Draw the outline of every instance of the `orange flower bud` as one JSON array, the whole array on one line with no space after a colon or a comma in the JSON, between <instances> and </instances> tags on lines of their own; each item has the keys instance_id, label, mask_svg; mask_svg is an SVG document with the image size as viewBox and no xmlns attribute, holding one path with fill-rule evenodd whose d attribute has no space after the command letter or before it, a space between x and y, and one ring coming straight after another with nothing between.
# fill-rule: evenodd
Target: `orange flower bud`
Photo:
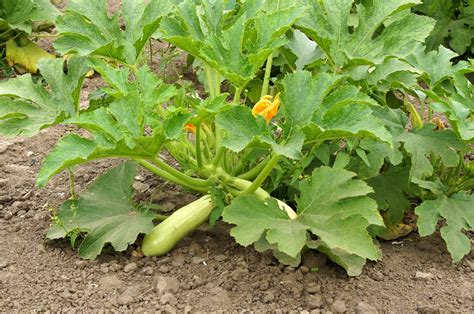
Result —
<instances>
[{"instance_id":1,"label":"orange flower bud","mask_svg":"<svg viewBox=\"0 0 474 314\"><path fill-rule=\"evenodd\" d=\"M192 123L186 123L185 127L184 127L186 131L187 131L194 134L196 133L196 126Z\"/></svg>"},{"instance_id":2,"label":"orange flower bud","mask_svg":"<svg viewBox=\"0 0 474 314\"><path fill-rule=\"evenodd\" d=\"M254 116L259 115L265 118L268 124L270 121L277 113L280 103L279 93L274 97L273 101L271 101L273 97L268 95L263 96L260 101L257 102L254 106L252 110L252 113Z\"/></svg>"}]
</instances>

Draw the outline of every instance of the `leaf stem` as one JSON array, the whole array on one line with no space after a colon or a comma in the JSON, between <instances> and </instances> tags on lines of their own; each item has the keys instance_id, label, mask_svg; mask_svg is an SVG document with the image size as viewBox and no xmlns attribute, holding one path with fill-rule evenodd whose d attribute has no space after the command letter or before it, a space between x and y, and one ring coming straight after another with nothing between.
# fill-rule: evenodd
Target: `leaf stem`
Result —
<instances>
[{"instance_id":1,"label":"leaf stem","mask_svg":"<svg viewBox=\"0 0 474 314\"><path fill-rule=\"evenodd\" d=\"M28 37L31 38L56 38L60 35L56 34L29 34Z\"/></svg>"},{"instance_id":2,"label":"leaf stem","mask_svg":"<svg viewBox=\"0 0 474 314\"><path fill-rule=\"evenodd\" d=\"M151 37L148 41L149 41L149 50L150 64L150 68L152 67L153 61L153 45Z\"/></svg>"},{"instance_id":3,"label":"leaf stem","mask_svg":"<svg viewBox=\"0 0 474 314\"><path fill-rule=\"evenodd\" d=\"M277 164L280 158L280 156L278 155L274 155L266 165L257 177L252 183L243 193L244 194L251 194L255 192L258 188L260 188L263 183L273 169Z\"/></svg>"},{"instance_id":4,"label":"leaf stem","mask_svg":"<svg viewBox=\"0 0 474 314\"><path fill-rule=\"evenodd\" d=\"M218 71L214 70L214 80L215 94L216 96L220 95L220 87L221 87L220 75Z\"/></svg>"},{"instance_id":5,"label":"leaf stem","mask_svg":"<svg viewBox=\"0 0 474 314\"><path fill-rule=\"evenodd\" d=\"M213 98L216 96L215 91L213 80L212 69L208 64L205 64L205 71L207 83L209 91L208 91L211 98Z\"/></svg>"},{"instance_id":6,"label":"leaf stem","mask_svg":"<svg viewBox=\"0 0 474 314\"><path fill-rule=\"evenodd\" d=\"M169 181L174 183L191 189L200 192L208 192L210 187L203 187L197 186L181 180L167 172L159 168L153 164L147 161L142 159L138 159L137 162L145 168L152 172L153 173Z\"/></svg>"},{"instance_id":7,"label":"leaf stem","mask_svg":"<svg viewBox=\"0 0 474 314\"><path fill-rule=\"evenodd\" d=\"M70 167L68 168L69 176L69 181L70 195L70 199L76 199L77 195L75 191L75 177L73 169Z\"/></svg>"},{"instance_id":8,"label":"leaf stem","mask_svg":"<svg viewBox=\"0 0 474 314\"><path fill-rule=\"evenodd\" d=\"M244 173L240 175L238 175L239 178L247 180L251 180L258 176L259 173L264 169L266 165L270 160L270 158L272 157L268 156L264 159L253 168Z\"/></svg>"},{"instance_id":9,"label":"leaf stem","mask_svg":"<svg viewBox=\"0 0 474 314\"><path fill-rule=\"evenodd\" d=\"M171 175L179 180L188 184L189 185L199 187L208 188L210 185L208 181L191 177L179 171L157 158L156 157L152 159L152 162Z\"/></svg>"},{"instance_id":10,"label":"leaf stem","mask_svg":"<svg viewBox=\"0 0 474 314\"><path fill-rule=\"evenodd\" d=\"M198 168L201 168L202 166L202 158L201 139L201 122L199 122L196 126L196 133L195 144L196 150L195 155L196 153L196 159Z\"/></svg>"},{"instance_id":11,"label":"leaf stem","mask_svg":"<svg viewBox=\"0 0 474 314\"><path fill-rule=\"evenodd\" d=\"M239 104L240 102L241 93L242 89L240 88L236 88L236 89L233 101L234 104Z\"/></svg>"},{"instance_id":12,"label":"leaf stem","mask_svg":"<svg viewBox=\"0 0 474 314\"><path fill-rule=\"evenodd\" d=\"M265 72L264 81L262 87L261 94L261 98L266 95L267 95L268 91L270 78L271 74L271 71L273 63L273 53L271 53L268 58L267 60Z\"/></svg>"},{"instance_id":13,"label":"leaf stem","mask_svg":"<svg viewBox=\"0 0 474 314\"><path fill-rule=\"evenodd\" d=\"M225 153L225 149L222 145L217 151L217 152L213 160L212 164L215 166L217 166L220 162L222 158Z\"/></svg>"},{"instance_id":14,"label":"leaf stem","mask_svg":"<svg viewBox=\"0 0 474 314\"><path fill-rule=\"evenodd\" d=\"M229 178L227 183L226 184L226 188L235 196L239 196L245 194L245 191L252 185L252 181L245 180L240 178L232 177L233 178ZM263 189L261 188L257 188L253 193L262 200L266 200L266 199L271 197L269 193Z\"/></svg>"}]
</instances>

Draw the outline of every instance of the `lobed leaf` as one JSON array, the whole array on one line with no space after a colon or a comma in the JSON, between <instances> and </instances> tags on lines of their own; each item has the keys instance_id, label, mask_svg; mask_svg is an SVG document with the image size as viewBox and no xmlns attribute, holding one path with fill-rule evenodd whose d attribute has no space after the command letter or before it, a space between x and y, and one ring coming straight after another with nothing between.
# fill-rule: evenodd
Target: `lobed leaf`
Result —
<instances>
[{"instance_id":1,"label":"lobed leaf","mask_svg":"<svg viewBox=\"0 0 474 314\"><path fill-rule=\"evenodd\" d=\"M223 212L223 220L236 225L230 232L239 243L245 246L261 241L262 236L277 251L286 255L285 259L297 258L304 246L308 244L308 232L318 236L326 251L331 251L335 261L348 269L352 269L350 273L354 275L366 259L377 260L380 254L367 230L370 225L376 225L383 226L383 221L377 210L376 203L366 195L372 191L364 182L354 179L355 173L340 169L322 167L315 170L310 179L304 180L301 184L301 195L297 200L298 210L297 218L292 220L275 199L270 198L264 201L253 195L237 197Z\"/></svg>"},{"instance_id":2,"label":"lobed leaf","mask_svg":"<svg viewBox=\"0 0 474 314\"><path fill-rule=\"evenodd\" d=\"M436 24L430 35L426 40L427 50L435 50L441 45L446 43L459 54L463 54L467 51L472 50L471 44L474 37L474 8L472 4L464 6L461 1L443 0L424 0L423 3L415 7L414 10L436 19Z\"/></svg>"},{"instance_id":3,"label":"lobed leaf","mask_svg":"<svg viewBox=\"0 0 474 314\"><path fill-rule=\"evenodd\" d=\"M356 19L359 23L350 23L349 19L353 5L354 0L307 0L306 2L311 9L307 11L306 15L297 23L298 27L319 45L333 65L337 68L345 67L347 63L370 64L381 64L386 57L405 57L412 51L417 43L423 42L434 26L435 21L427 17L403 12L409 8L420 2L420 0L379 0L366 3L356 4Z\"/></svg>"},{"instance_id":4,"label":"lobed leaf","mask_svg":"<svg viewBox=\"0 0 474 314\"><path fill-rule=\"evenodd\" d=\"M438 221L442 216L446 221L446 225L441 228L441 234L447 245L448 250L452 256L453 262L459 262L464 256L470 252L471 248L471 242L469 238L463 231L474 230L474 213L472 209L474 206L474 195L460 192L450 197L443 195L434 200L429 200L425 201L415 209L418 219L417 223L420 236L426 236L435 232Z\"/></svg>"},{"instance_id":5,"label":"lobed leaf","mask_svg":"<svg viewBox=\"0 0 474 314\"><path fill-rule=\"evenodd\" d=\"M298 71L283 78L284 93L282 97L282 111L285 122L283 126L285 131L290 132L294 129L305 131L307 141L320 141L350 136L363 137L367 136L377 138L390 143L394 138L386 128L383 121L374 115L373 108L378 106L377 102L368 96L360 92L356 87L348 85L339 85L344 80L343 76L324 73L314 75L306 71ZM340 89L333 91L338 84Z\"/></svg>"},{"instance_id":6,"label":"lobed leaf","mask_svg":"<svg viewBox=\"0 0 474 314\"><path fill-rule=\"evenodd\" d=\"M154 215L146 210L135 208L132 202L132 186L136 172L136 164L129 162L116 167L97 179L78 199L65 202L58 213L57 222L52 225L48 231L47 238L54 239L65 237L72 232L84 233L85 237L79 247L79 255L86 259L94 259L99 255L106 244L110 243L116 251L123 251L134 242L139 234L150 232L154 227L153 223Z\"/></svg>"},{"instance_id":7,"label":"lobed leaf","mask_svg":"<svg viewBox=\"0 0 474 314\"><path fill-rule=\"evenodd\" d=\"M323 241L320 240L316 241L308 241L308 247L318 250L326 255L330 260L344 268L349 276L357 276L361 274L366 261L365 259L359 256L354 254L350 254L341 249L337 248L329 248Z\"/></svg>"},{"instance_id":8,"label":"lobed leaf","mask_svg":"<svg viewBox=\"0 0 474 314\"><path fill-rule=\"evenodd\" d=\"M357 174L343 169L334 169L327 167L322 167L314 170L310 180L305 180L300 184L301 196L297 201L298 207L298 215L316 223L324 221L336 216L342 219L355 215L359 215L366 220L370 224L383 226L383 221L377 210L375 202L365 195L372 193L372 188L362 181L353 179Z\"/></svg>"},{"instance_id":9,"label":"lobed leaf","mask_svg":"<svg viewBox=\"0 0 474 314\"><path fill-rule=\"evenodd\" d=\"M417 69L423 72L423 75L428 83L434 88L438 84L447 78L451 78L458 73L470 72L468 64L464 61L462 61L454 65L451 60L457 56L456 53L441 45L438 50L434 51L425 52L423 45L417 45L416 49L408 56L405 58L409 63Z\"/></svg>"},{"instance_id":10,"label":"lobed leaf","mask_svg":"<svg viewBox=\"0 0 474 314\"><path fill-rule=\"evenodd\" d=\"M72 58L68 64L68 74L64 73L62 60L45 59L40 62L39 68L49 88L43 87L41 83L35 83L30 75L28 74L5 81L0 82L0 134L8 136L33 136L46 127L60 122L71 116L75 115L79 108L79 90L82 85L82 82L88 70L84 63L84 59L78 59Z\"/></svg>"},{"instance_id":11,"label":"lobed leaf","mask_svg":"<svg viewBox=\"0 0 474 314\"><path fill-rule=\"evenodd\" d=\"M64 54L76 53L82 56L91 55L112 59L131 64L135 64L142 52L145 45L156 30L162 17L168 14L173 8L172 2L167 0L159 1L131 0L123 1L121 9L109 17L105 1L85 0L70 0L64 14L59 17L56 24L60 38L55 41L55 49ZM120 29L119 18L123 18L125 30Z\"/></svg>"},{"instance_id":12,"label":"lobed leaf","mask_svg":"<svg viewBox=\"0 0 474 314\"><path fill-rule=\"evenodd\" d=\"M250 81L271 53L286 42L282 36L295 22L303 13L306 8L302 6L294 6L282 5L282 8L266 9L268 0L258 1L248 1L237 10L231 19L232 14L226 14L223 0L212 1L208 0L184 0L176 9L172 17L164 18L160 28L164 39L186 51L193 56L201 59L220 73L237 87L242 88Z\"/></svg>"},{"instance_id":13,"label":"lobed leaf","mask_svg":"<svg viewBox=\"0 0 474 314\"><path fill-rule=\"evenodd\" d=\"M21 30L27 33L31 33L33 21L54 21L60 13L58 9L48 0L3 0L0 3L0 22L5 21L9 28Z\"/></svg>"},{"instance_id":14,"label":"lobed leaf","mask_svg":"<svg viewBox=\"0 0 474 314\"><path fill-rule=\"evenodd\" d=\"M250 108L242 106L233 106L228 110L217 114L215 122L228 133L222 140L223 146L233 151L238 152L249 146L269 146L278 154L294 159L299 159L301 156L301 151L304 141L304 134L297 130L289 133L285 140L278 143L272 136L269 129L266 124L265 120L259 116L254 117L251 112Z\"/></svg>"},{"instance_id":15,"label":"lobed leaf","mask_svg":"<svg viewBox=\"0 0 474 314\"><path fill-rule=\"evenodd\" d=\"M286 212L280 208L278 202L274 199L268 199L264 202L253 195L237 197L229 206L224 209L223 216L225 221L237 225L231 231L231 235L242 245L247 246L259 240L264 233L269 244L277 244L278 250L289 255L290 257L294 257L301 251L305 244L307 236L307 227L297 221L291 220Z\"/></svg>"},{"instance_id":16,"label":"lobed leaf","mask_svg":"<svg viewBox=\"0 0 474 314\"><path fill-rule=\"evenodd\" d=\"M397 167L391 167L386 171L375 177L371 178L366 181L368 185L372 187L374 191L373 197L377 202L379 209L384 210L385 212L384 217L388 226L392 226L401 222L407 209L409 209L411 204L407 197L410 191L409 186L409 169L406 167L401 166Z\"/></svg>"},{"instance_id":17,"label":"lobed leaf","mask_svg":"<svg viewBox=\"0 0 474 314\"><path fill-rule=\"evenodd\" d=\"M356 152L359 158L353 159L351 169L355 168L354 172L358 173L359 177L365 180L379 175L381 169L387 159L392 165L397 165L401 163L403 156L399 149L399 144L392 147L387 143L374 140L370 138L365 138L360 141L358 148L356 148Z\"/></svg>"},{"instance_id":18,"label":"lobed leaf","mask_svg":"<svg viewBox=\"0 0 474 314\"><path fill-rule=\"evenodd\" d=\"M97 159L104 158L117 157L128 158L132 159L137 158L155 157L161 148L164 140L161 134L147 137L143 136L135 139L135 146L129 147L125 140L119 140L114 143L110 143L103 145L97 141L87 139L74 134L66 136L60 140L52 151L46 157L39 172L36 183L40 187L44 187L53 176L65 169Z\"/></svg>"},{"instance_id":19,"label":"lobed leaf","mask_svg":"<svg viewBox=\"0 0 474 314\"><path fill-rule=\"evenodd\" d=\"M410 154L412 165L410 171L410 179L416 178L421 179L426 176L432 175L434 169L429 159L428 158L432 153L441 158L441 160L446 167L456 167L459 161L457 150L464 150L466 147L464 143L460 140L452 130L434 131L435 126L431 124L427 124L421 129L407 132L399 136L399 141L403 142L405 150Z\"/></svg>"}]
</instances>

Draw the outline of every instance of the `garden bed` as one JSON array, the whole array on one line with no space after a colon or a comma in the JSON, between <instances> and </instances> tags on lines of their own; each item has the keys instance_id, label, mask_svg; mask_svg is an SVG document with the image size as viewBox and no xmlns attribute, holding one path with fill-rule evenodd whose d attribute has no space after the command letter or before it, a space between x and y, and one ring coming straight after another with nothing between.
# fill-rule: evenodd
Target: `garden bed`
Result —
<instances>
[{"instance_id":1,"label":"garden bed","mask_svg":"<svg viewBox=\"0 0 474 314\"><path fill-rule=\"evenodd\" d=\"M141 28L134 47L141 47L133 56L118 49L112 59L96 46L88 54L96 72L80 69L86 77L79 98L65 82L76 84L74 74L87 60L72 57L64 68L69 78L59 77L64 65L58 60L40 65L46 82L44 91L52 97L38 98L42 108L73 105L78 118L103 109L113 121L111 134L101 119L93 126L75 121L72 113L64 111L42 127L27 129L13 112L0 118L5 135L35 135L0 139L0 312L102 312L115 311L154 312L275 312L332 313L419 312L474 312L474 252L467 250L473 242L469 209L472 196L467 180L472 173L472 141L466 112L472 93L462 76L473 68L464 62L451 66L454 53L444 48L426 54L422 49L403 51L426 37L435 20L410 14L406 21L416 21L418 35L410 37L406 23L390 21L371 36L363 36L357 45L375 45L382 36L394 36L390 24L406 27L400 47L382 46L393 51L368 53L348 50L352 45L340 44L340 33L327 42L318 36L327 31L312 23L298 6L281 9L279 5L246 21L247 44L232 46L239 60L213 57L211 52L224 53L230 44L218 29L206 28L219 40L211 41L208 33L196 47L188 47L189 39L174 24L184 14L170 12L159 42ZM135 232L132 240L121 239L126 244L138 239L123 252L116 252L107 244L96 260L90 260L102 251L102 246L87 252L72 248L69 239L47 240L46 234L52 222L66 231L56 237L79 236L76 247L97 235L97 229L82 228L75 214L69 222L61 220L73 211L95 179L123 161L117 158L97 159L118 156L134 160L156 173L140 168L133 181L135 204L128 204L127 215L148 214L147 226L124 220ZM155 223L202 196L186 188L211 194L219 220L215 226L202 225L163 257L144 257L143 233L151 231L153 216ZM63 30L73 19L69 16L57 24L63 47L55 51L52 42L57 30L33 40L53 55L73 49L82 35ZM288 24L275 28L265 44L248 38L266 33L271 9L289 19ZM119 18L113 45L128 41L126 13ZM46 155L68 134L73 141L51 154L36 184L49 183L43 189L34 184ZM368 22L362 7L356 8L361 20L343 31L346 40L353 40L352 27ZM121 184L119 193L110 186L101 196L114 195L125 204L127 184ZM75 150L78 142L100 148L85 157ZM244 247L236 242L272 246L275 254L258 252L251 245ZM112 112L121 100L121 109L142 108L134 121L128 116L137 112ZM120 12L120 0L110 0L103 11ZM351 69L353 60L366 62L378 69ZM308 52L316 41L322 47L331 41L337 48ZM111 229L102 242L116 245L121 237L112 235ZM0 97L14 112L11 90ZM281 216L276 198L286 202L287 215ZM21 109L36 101L19 95ZM433 61L444 63L446 73L431 68ZM421 238L411 220L416 207ZM59 93L53 76L73 99ZM68 165L74 168L74 190L70 185ZM329 11L315 3L313 14ZM204 47L210 42L224 42L223 47ZM272 43L285 42L284 36L293 36L285 47ZM153 83L154 75L172 85ZM100 206L114 218L113 207ZM61 204L70 198L75 199L60 211ZM249 138L233 138L250 130ZM63 12L67 1L56 1ZM262 150L274 151L272 155L260 156ZM381 61L391 54L400 59ZM125 83L116 85L114 79L125 78ZM401 64L407 72L397 77ZM320 15L331 23L331 14ZM404 237L404 226L413 231ZM233 61L246 65L235 69ZM378 237L398 238L385 242ZM253 45L261 44L259 51L253 51ZM105 91L97 92L97 87L108 87ZM36 112L27 118L34 122ZM455 107L455 100L466 107ZM134 122L140 126L136 136ZM87 212L87 205L78 209ZM133 152L139 147L143 154Z\"/></svg>"},{"instance_id":2,"label":"garden bed","mask_svg":"<svg viewBox=\"0 0 474 314\"><path fill-rule=\"evenodd\" d=\"M0 308L2 312L92 310L133 310L139 312L146 310L192 311L231 310L289 311L318 310L335 312L342 310L364 313L370 310L404 312L434 312L441 311L472 312L474 308L474 256L472 252L459 264L453 265L439 234L421 239L415 234L393 242L380 242L383 257L381 262L368 264L360 277L348 277L343 269L325 260L321 255L314 255L303 263L304 267L295 269L281 265L274 258L240 246L228 235L228 226L220 223L213 229L202 228L186 239L167 256L146 258L136 256L132 249L124 253L104 253L95 261L86 261L79 258L66 241L45 242L45 234L50 222L50 208L57 208L68 196L69 189L67 173L57 177L43 190L34 187L34 180L42 159L59 137L68 132L66 128L59 127L29 139L0 140L0 280ZM167 184L142 171L137 182L142 183L139 197L146 199L154 195L170 208L178 208L195 196ZM80 191L95 177L116 163L107 160L79 167L76 180ZM307 273L308 269L316 265L320 271ZM171 284L168 289L162 280L169 280Z\"/></svg>"}]
</instances>

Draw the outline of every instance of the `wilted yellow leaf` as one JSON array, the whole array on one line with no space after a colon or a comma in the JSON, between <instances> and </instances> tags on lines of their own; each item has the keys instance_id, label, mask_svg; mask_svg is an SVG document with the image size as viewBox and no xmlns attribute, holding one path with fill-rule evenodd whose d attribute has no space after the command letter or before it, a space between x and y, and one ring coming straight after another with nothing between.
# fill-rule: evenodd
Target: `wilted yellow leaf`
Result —
<instances>
[{"instance_id":1,"label":"wilted yellow leaf","mask_svg":"<svg viewBox=\"0 0 474 314\"><path fill-rule=\"evenodd\" d=\"M13 39L10 39L6 44L6 59L10 66L19 65L26 69L28 72L35 73L38 71L37 64L40 59L45 58L55 58L55 56L45 51L33 42L28 42L26 45L19 47Z\"/></svg>"}]
</instances>

